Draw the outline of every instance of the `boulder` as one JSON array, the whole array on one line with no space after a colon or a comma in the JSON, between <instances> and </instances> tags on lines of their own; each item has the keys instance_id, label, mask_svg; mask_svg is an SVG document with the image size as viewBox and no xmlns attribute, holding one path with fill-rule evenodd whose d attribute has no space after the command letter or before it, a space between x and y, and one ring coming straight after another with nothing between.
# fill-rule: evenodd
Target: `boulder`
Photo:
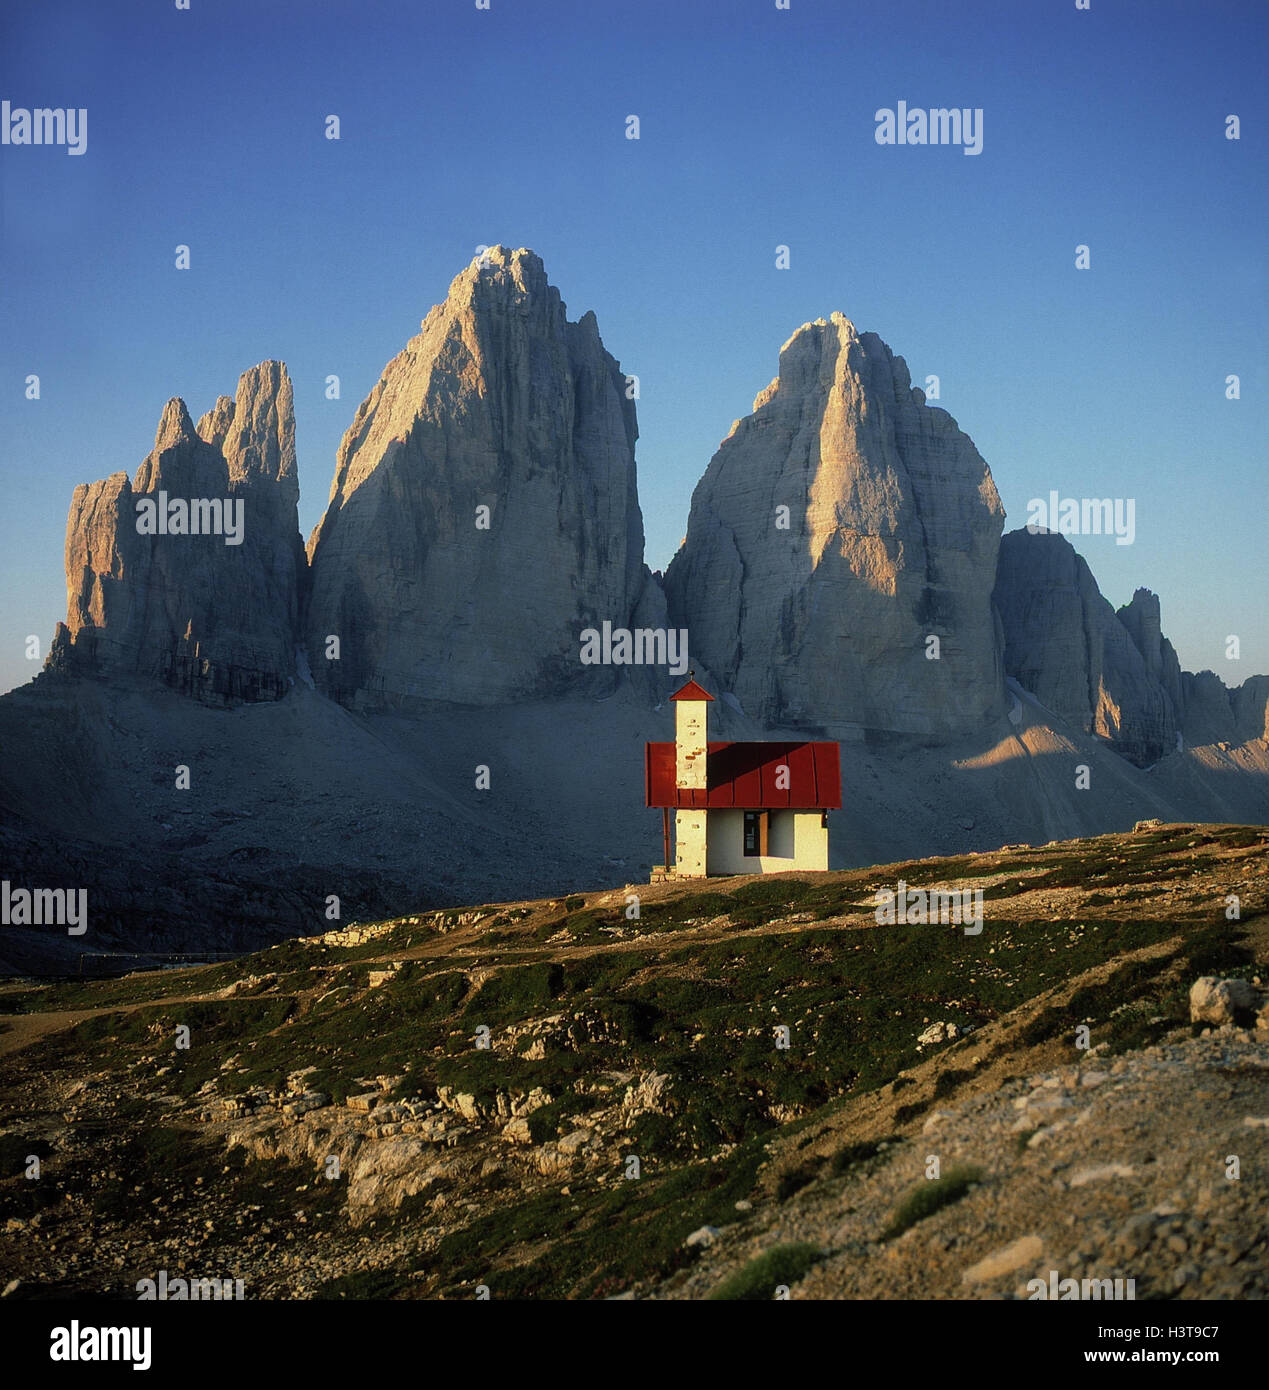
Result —
<instances>
[{"instance_id":1,"label":"boulder","mask_svg":"<svg viewBox=\"0 0 1269 1390\"><path fill-rule=\"evenodd\" d=\"M1041 1238L1035 1235L1029 1235L1017 1239L1009 1245L995 1251L962 1272L962 1280L967 1283L976 1283L993 1280L1034 1263L1043 1254L1044 1244Z\"/></svg>"},{"instance_id":2,"label":"boulder","mask_svg":"<svg viewBox=\"0 0 1269 1390\"><path fill-rule=\"evenodd\" d=\"M1235 1023L1237 1014L1256 1010L1261 1004L1261 993L1251 984L1240 979L1224 979L1208 976L1197 980L1190 990L1190 1017L1192 1023L1203 1023L1218 1027Z\"/></svg>"}]
</instances>

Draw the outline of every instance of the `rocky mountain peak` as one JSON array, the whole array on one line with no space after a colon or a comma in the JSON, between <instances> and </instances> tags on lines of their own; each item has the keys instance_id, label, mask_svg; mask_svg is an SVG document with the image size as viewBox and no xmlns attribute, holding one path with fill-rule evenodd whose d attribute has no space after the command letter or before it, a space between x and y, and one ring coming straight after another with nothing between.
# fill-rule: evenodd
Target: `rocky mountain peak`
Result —
<instances>
[{"instance_id":1,"label":"rocky mountain peak","mask_svg":"<svg viewBox=\"0 0 1269 1390\"><path fill-rule=\"evenodd\" d=\"M207 419L228 464L232 484L258 479L283 485L279 495L298 500L298 482L292 385L284 363L266 360L241 375L232 404L222 396Z\"/></svg>"},{"instance_id":2,"label":"rocky mountain peak","mask_svg":"<svg viewBox=\"0 0 1269 1390\"><path fill-rule=\"evenodd\" d=\"M1137 588L1130 603L1117 610L1104 598L1087 563L1063 535L1025 527L1002 538L994 601L1003 625L1006 671L1053 713L1106 740L1122 757L1145 767L1183 747L1256 739L1265 736L1269 678L1256 675L1230 690L1213 672L1182 673L1175 651L1162 632L1160 598L1147 588Z\"/></svg>"},{"instance_id":3,"label":"rocky mountain peak","mask_svg":"<svg viewBox=\"0 0 1269 1390\"><path fill-rule=\"evenodd\" d=\"M200 438L219 450L233 421L235 406L234 398L222 395L217 398L214 407L200 418L197 425L197 432Z\"/></svg>"},{"instance_id":4,"label":"rocky mountain peak","mask_svg":"<svg viewBox=\"0 0 1269 1390\"><path fill-rule=\"evenodd\" d=\"M912 389L907 365L874 333L859 334L844 314L805 323L783 344L777 378L755 398L753 413L734 424L693 495L687 538L665 577L672 618L690 627L693 652L738 697L747 713L769 724L832 730L849 725L925 733L976 726L1001 705L1001 678L990 599L1003 511L987 465L953 418ZM929 637L938 637L938 660L927 658Z\"/></svg>"},{"instance_id":5,"label":"rocky mountain peak","mask_svg":"<svg viewBox=\"0 0 1269 1390\"><path fill-rule=\"evenodd\" d=\"M172 397L164 406L156 430L153 450L156 454L168 449L190 442L198 436L189 414L185 403L180 397Z\"/></svg>"},{"instance_id":6,"label":"rocky mountain peak","mask_svg":"<svg viewBox=\"0 0 1269 1390\"><path fill-rule=\"evenodd\" d=\"M362 403L340 447L328 510L308 542L313 581L307 634L310 653L322 653L331 635L342 637L339 662L314 660L314 675L329 693L349 702L455 701L482 704L558 689L579 678L579 630L603 618L624 625L644 590L643 533L635 483L636 412L619 365L604 349L592 314L573 324L534 252L497 246L468 264Z\"/></svg>"},{"instance_id":7,"label":"rocky mountain peak","mask_svg":"<svg viewBox=\"0 0 1269 1390\"><path fill-rule=\"evenodd\" d=\"M304 560L298 529L292 391L284 364L268 361L241 376L234 402L222 396L195 429L183 400L173 397L163 409L152 449L130 483L124 473L75 489L68 518L66 546L68 613L50 648L50 668L158 680L205 700L274 699L285 693L294 666L299 586Z\"/></svg>"}]
</instances>

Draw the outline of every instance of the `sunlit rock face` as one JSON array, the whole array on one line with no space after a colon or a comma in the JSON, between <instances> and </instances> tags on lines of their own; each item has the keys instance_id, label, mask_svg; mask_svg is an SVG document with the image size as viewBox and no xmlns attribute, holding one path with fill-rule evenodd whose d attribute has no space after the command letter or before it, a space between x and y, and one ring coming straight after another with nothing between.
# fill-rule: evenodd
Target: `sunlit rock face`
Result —
<instances>
[{"instance_id":1,"label":"sunlit rock face","mask_svg":"<svg viewBox=\"0 0 1269 1390\"><path fill-rule=\"evenodd\" d=\"M220 701L277 699L288 689L294 669L299 597L305 562L297 516L298 494L292 388L284 364L265 361L242 375L234 398L222 397L195 429L183 400L172 398L163 410L152 449L131 481L125 472L74 489L66 535L67 621L58 627L47 664L53 669L158 680L202 700Z\"/></svg>"},{"instance_id":2,"label":"sunlit rock face","mask_svg":"<svg viewBox=\"0 0 1269 1390\"><path fill-rule=\"evenodd\" d=\"M361 405L340 446L328 510L308 542L312 577L306 644L317 685L346 704L393 704L424 700L483 705L563 691L586 674L579 660L579 633L592 624L627 625L648 585L634 458L636 416L619 364L605 351L592 312L573 323L534 252L495 247L462 272ZM339 638L339 660L327 659L330 637Z\"/></svg>"},{"instance_id":3,"label":"sunlit rock face","mask_svg":"<svg viewBox=\"0 0 1269 1390\"><path fill-rule=\"evenodd\" d=\"M987 465L953 418L912 387L907 365L874 333L861 334L839 313L802 326L781 349L778 377L754 400L753 412L733 426L694 492L686 537L665 578L671 621L689 626L692 652L754 717L770 725L834 731L851 726L942 736L979 728L1003 707L1000 647L990 600L1004 513Z\"/></svg>"}]
</instances>

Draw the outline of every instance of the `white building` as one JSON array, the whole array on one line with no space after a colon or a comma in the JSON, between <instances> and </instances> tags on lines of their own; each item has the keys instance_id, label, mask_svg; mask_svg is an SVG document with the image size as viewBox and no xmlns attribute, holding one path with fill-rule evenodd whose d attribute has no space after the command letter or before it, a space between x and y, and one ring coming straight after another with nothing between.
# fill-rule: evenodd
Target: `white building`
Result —
<instances>
[{"instance_id":1,"label":"white building","mask_svg":"<svg viewBox=\"0 0 1269 1390\"><path fill-rule=\"evenodd\" d=\"M746 874L797 869L827 870L829 858L827 811L841 806L839 749L836 742L708 742L708 705L714 698L691 679L670 698L676 703L676 742L645 745L645 804L662 809L666 864L678 876ZM670 832L670 811L674 812L673 851Z\"/></svg>"}]
</instances>

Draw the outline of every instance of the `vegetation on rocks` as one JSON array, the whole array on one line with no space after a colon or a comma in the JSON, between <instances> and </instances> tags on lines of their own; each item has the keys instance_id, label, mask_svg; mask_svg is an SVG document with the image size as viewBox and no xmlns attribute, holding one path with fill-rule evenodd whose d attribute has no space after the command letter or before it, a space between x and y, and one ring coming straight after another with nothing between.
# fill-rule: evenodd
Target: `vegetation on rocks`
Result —
<instances>
[{"instance_id":1,"label":"vegetation on rocks","mask_svg":"<svg viewBox=\"0 0 1269 1390\"><path fill-rule=\"evenodd\" d=\"M471 1297L482 1284L496 1297L753 1296L752 1290L812 1277L788 1271L824 1240L780 1239L776 1214L839 1201L876 1183L889 1194L860 1250L939 1223L973 1202L973 1184L1004 1181L988 1163L949 1161L934 1182L909 1171L913 1135L943 1125L944 1108L1003 1091L1034 1071L1109 1059L1192 1033L1187 994L1196 976L1265 973L1265 833L1248 827L1169 827L1145 833L841 873L640 886L638 916L626 916L626 891L433 914L285 944L226 964L111 981L36 987L17 982L0 994L10 1032L0 1036L0 1073L22 1119L0 1135L0 1250L23 1282L117 1296L182 1252L248 1281L250 1296ZM971 936L954 926L877 926L875 891L897 882L982 888L985 929ZM1039 1118L1009 1136L997 1162L1031 1162ZM21 1176L31 1153L43 1156L38 1184ZM1235 883L1243 906L1237 922L1223 911Z\"/></svg>"}]
</instances>

